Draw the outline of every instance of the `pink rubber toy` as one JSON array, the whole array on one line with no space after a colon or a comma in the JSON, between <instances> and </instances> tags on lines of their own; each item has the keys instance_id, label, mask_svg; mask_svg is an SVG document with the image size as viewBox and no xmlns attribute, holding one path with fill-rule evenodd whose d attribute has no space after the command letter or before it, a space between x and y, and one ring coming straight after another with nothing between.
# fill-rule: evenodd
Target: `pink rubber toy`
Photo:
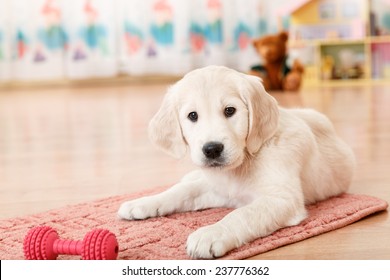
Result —
<instances>
[{"instance_id":1,"label":"pink rubber toy","mask_svg":"<svg viewBox=\"0 0 390 280\"><path fill-rule=\"evenodd\" d=\"M64 240L60 240L57 232L52 228L48 226L38 226L30 230L25 237L23 247L25 258L29 260L55 260L59 254L77 255L81 255L82 259L87 260L113 260L117 258L119 248L117 240L114 234L107 230L101 229L96 229L87 233L82 241Z\"/></svg>"}]
</instances>

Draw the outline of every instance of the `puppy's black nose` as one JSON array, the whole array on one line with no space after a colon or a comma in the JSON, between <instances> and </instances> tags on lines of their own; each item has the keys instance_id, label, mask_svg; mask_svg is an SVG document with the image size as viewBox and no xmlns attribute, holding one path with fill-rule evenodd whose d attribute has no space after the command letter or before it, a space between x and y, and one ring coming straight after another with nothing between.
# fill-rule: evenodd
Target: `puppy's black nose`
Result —
<instances>
[{"instance_id":1,"label":"puppy's black nose","mask_svg":"<svg viewBox=\"0 0 390 280\"><path fill-rule=\"evenodd\" d=\"M202 150L205 156L210 159L215 159L221 156L221 154L224 148L224 146L222 143L218 142L208 142L203 146Z\"/></svg>"}]
</instances>

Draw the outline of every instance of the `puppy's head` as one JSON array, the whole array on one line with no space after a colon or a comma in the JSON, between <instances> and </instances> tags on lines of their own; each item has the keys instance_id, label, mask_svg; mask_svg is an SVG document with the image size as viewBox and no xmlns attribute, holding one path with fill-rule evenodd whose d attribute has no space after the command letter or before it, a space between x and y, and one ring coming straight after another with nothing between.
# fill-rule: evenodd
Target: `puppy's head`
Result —
<instances>
[{"instance_id":1,"label":"puppy's head","mask_svg":"<svg viewBox=\"0 0 390 280\"><path fill-rule=\"evenodd\" d=\"M169 89L158 112L151 121L149 127L149 134L152 142L173 156L179 158L184 156L188 145L193 163L203 167L235 168L242 164L247 154L255 154L261 147L276 131L278 122L278 110L276 101L264 89L260 80L256 77L240 73L226 67L210 66L192 71Z\"/></svg>"}]
</instances>

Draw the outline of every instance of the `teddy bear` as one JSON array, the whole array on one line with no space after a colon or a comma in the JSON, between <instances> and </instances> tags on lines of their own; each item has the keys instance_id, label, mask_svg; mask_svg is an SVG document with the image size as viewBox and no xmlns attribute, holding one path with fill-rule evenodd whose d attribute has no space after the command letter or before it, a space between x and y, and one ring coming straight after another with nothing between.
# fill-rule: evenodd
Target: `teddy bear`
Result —
<instances>
[{"instance_id":1,"label":"teddy bear","mask_svg":"<svg viewBox=\"0 0 390 280\"><path fill-rule=\"evenodd\" d=\"M274 35L268 35L254 40L253 43L254 48L263 60L264 64L252 66L249 74L257 76L263 80L263 84L266 90L297 91L300 87L304 69L301 63L296 59L291 66L287 66L287 49L288 33L284 31Z\"/></svg>"}]
</instances>

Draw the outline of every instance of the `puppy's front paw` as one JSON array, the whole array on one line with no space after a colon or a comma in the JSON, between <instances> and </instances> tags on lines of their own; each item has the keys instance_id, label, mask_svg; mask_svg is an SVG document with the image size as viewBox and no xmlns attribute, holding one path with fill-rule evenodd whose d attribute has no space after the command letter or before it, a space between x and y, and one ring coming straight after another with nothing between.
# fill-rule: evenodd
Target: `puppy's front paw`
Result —
<instances>
[{"instance_id":1,"label":"puppy's front paw","mask_svg":"<svg viewBox=\"0 0 390 280\"><path fill-rule=\"evenodd\" d=\"M187 253L193 258L208 259L220 257L224 255L229 251L239 246L238 240L231 233L227 228L222 226L218 224L214 224L209 226L203 227L194 232L195 233L190 234L187 240Z\"/></svg>"},{"instance_id":2,"label":"puppy's front paw","mask_svg":"<svg viewBox=\"0 0 390 280\"><path fill-rule=\"evenodd\" d=\"M165 211L162 209L163 207L159 201L153 197L144 197L136 200L124 202L120 207L118 211L118 216L123 219L130 220L146 219L149 218L163 215Z\"/></svg>"}]
</instances>

